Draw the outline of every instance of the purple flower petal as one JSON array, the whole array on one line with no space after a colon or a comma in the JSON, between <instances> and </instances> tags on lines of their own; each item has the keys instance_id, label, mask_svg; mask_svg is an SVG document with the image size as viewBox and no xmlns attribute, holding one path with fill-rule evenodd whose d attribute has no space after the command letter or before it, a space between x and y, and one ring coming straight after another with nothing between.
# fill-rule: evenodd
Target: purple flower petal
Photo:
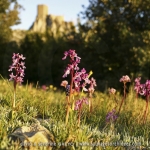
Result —
<instances>
[{"instance_id":1,"label":"purple flower petal","mask_svg":"<svg viewBox=\"0 0 150 150\"><path fill-rule=\"evenodd\" d=\"M12 72L10 75L10 79L8 80L12 80L16 81L16 83L20 82L21 84L23 81L24 73L24 69L27 68L23 65L25 65L25 63L21 61L25 59L22 54L20 56L18 52L17 54L13 53L12 60L12 61L13 62L8 71L13 71L14 69L15 76Z\"/></svg>"}]
</instances>

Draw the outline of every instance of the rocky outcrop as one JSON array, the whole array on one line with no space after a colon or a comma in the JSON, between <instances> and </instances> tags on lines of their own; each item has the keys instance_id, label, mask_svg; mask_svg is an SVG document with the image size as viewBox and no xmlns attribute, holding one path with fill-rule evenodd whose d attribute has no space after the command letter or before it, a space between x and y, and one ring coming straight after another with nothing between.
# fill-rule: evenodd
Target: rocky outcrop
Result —
<instances>
[{"instance_id":1,"label":"rocky outcrop","mask_svg":"<svg viewBox=\"0 0 150 150\"><path fill-rule=\"evenodd\" d=\"M74 26L73 22L66 22L64 21L64 17L62 16L48 15L48 7L45 5L38 5L37 10L37 15L35 20L29 30L36 32L43 32L47 30L48 29L50 29L53 33L54 34L55 34L59 32L61 33L65 31L65 33L68 29L69 30Z\"/></svg>"},{"instance_id":2,"label":"rocky outcrop","mask_svg":"<svg viewBox=\"0 0 150 150\"><path fill-rule=\"evenodd\" d=\"M58 35L63 35L64 31L66 35L71 31L75 31L75 27L72 21L68 22L64 21L64 17L62 16L57 16L50 14L48 14L48 7L45 5L38 5L37 10L37 15L35 20L29 29L29 32L37 32L41 33L47 31L48 31L53 34L54 38L55 37ZM18 43L26 36L27 31L25 30L13 30L13 34L11 40L12 41L14 41ZM70 38L69 36L68 34L68 38Z\"/></svg>"},{"instance_id":3,"label":"rocky outcrop","mask_svg":"<svg viewBox=\"0 0 150 150\"><path fill-rule=\"evenodd\" d=\"M42 126L38 123L34 124L33 125L28 127L29 126L23 126L18 128L11 134L8 136L12 139L11 140L15 141L19 141L20 145L25 148L29 148L31 150L37 150L38 148L42 148L47 150L51 150L55 143L53 135L44 127Z\"/></svg>"}]
</instances>

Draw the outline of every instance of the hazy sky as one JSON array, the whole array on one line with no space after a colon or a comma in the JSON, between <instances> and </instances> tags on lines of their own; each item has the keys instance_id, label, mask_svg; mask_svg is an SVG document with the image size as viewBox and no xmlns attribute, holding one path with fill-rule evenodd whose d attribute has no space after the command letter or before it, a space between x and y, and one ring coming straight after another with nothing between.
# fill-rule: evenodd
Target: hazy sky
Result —
<instances>
[{"instance_id":1,"label":"hazy sky","mask_svg":"<svg viewBox=\"0 0 150 150\"><path fill-rule=\"evenodd\" d=\"M40 4L44 4L48 6L48 12L49 14L58 15L63 15L65 21L72 21L76 22L77 16L78 13L84 10L82 7L82 5L88 6L89 2L89 0L18 0L18 3L22 5L23 6L25 10L20 9L21 13L20 11L21 24L11 27L14 29L23 29L27 30L32 24L36 17L37 13L37 5Z\"/></svg>"}]
</instances>

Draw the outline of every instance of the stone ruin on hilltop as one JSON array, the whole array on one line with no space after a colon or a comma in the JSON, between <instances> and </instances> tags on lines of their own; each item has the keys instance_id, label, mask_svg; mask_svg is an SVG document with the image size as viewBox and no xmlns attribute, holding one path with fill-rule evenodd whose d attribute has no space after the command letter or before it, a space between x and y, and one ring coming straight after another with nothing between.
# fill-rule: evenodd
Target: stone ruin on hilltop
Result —
<instances>
[{"instance_id":1,"label":"stone ruin on hilltop","mask_svg":"<svg viewBox=\"0 0 150 150\"><path fill-rule=\"evenodd\" d=\"M62 33L65 33L71 40L71 36L68 33L71 31L75 31L76 33L75 27L73 23L74 22L68 22L64 21L64 17L62 16L49 15L48 12L48 6L44 5L38 5L37 8L37 15L35 20L31 26L28 31L34 32L38 32L42 33L46 31L51 31L49 32L53 34L53 36L57 36L57 34L64 36L63 35ZM11 41L16 41L17 43L21 41L20 40L24 38L26 34L26 30L13 30L13 35Z\"/></svg>"},{"instance_id":2,"label":"stone ruin on hilltop","mask_svg":"<svg viewBox=\"0 0 150 150\"><path fill-rule=\"evenodd\" d=\"M73 22L66 22L65 23L64 18L63 16L59 16L49 15L48 12L48 6L44 5L38 5L37 8L37 15L35 20L32 25L29 29L30 30L36 32L43 32L47 30L48 29L50 29L53 34L56 34L58 32L63 32L69 30L73 27L74 27L74 26Z\"/></svg>"}]
</instances>

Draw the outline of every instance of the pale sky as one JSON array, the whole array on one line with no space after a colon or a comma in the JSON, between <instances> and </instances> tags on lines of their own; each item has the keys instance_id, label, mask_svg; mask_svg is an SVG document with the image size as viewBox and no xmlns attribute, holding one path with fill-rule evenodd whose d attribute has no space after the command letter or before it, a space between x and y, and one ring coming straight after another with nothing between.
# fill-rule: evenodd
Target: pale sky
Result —
<instances>
[{"instance_id":1,"label":"pale sky","mask_svg":"<svg viewBox=\"0 0 150 150\"><path fill-rule=\"evenodd\" d=\"M40 4L44 4L48 6L48 13L54 15L60 15L64 16L64 20L67 21L71 21L76 22L77 16L80 12L84 10L82 7L82 5L85 5L87 7L89 4L89 0L18 0L18 3L22 5L23 6L25 10L22 10L21 8L20 16L19 14L21 20L21 24L17 25L12 27L12 29L21 29L25 30L29 29L29 28L35 20L37 13L37 5Z\"/></svg>"}]
</instances>

